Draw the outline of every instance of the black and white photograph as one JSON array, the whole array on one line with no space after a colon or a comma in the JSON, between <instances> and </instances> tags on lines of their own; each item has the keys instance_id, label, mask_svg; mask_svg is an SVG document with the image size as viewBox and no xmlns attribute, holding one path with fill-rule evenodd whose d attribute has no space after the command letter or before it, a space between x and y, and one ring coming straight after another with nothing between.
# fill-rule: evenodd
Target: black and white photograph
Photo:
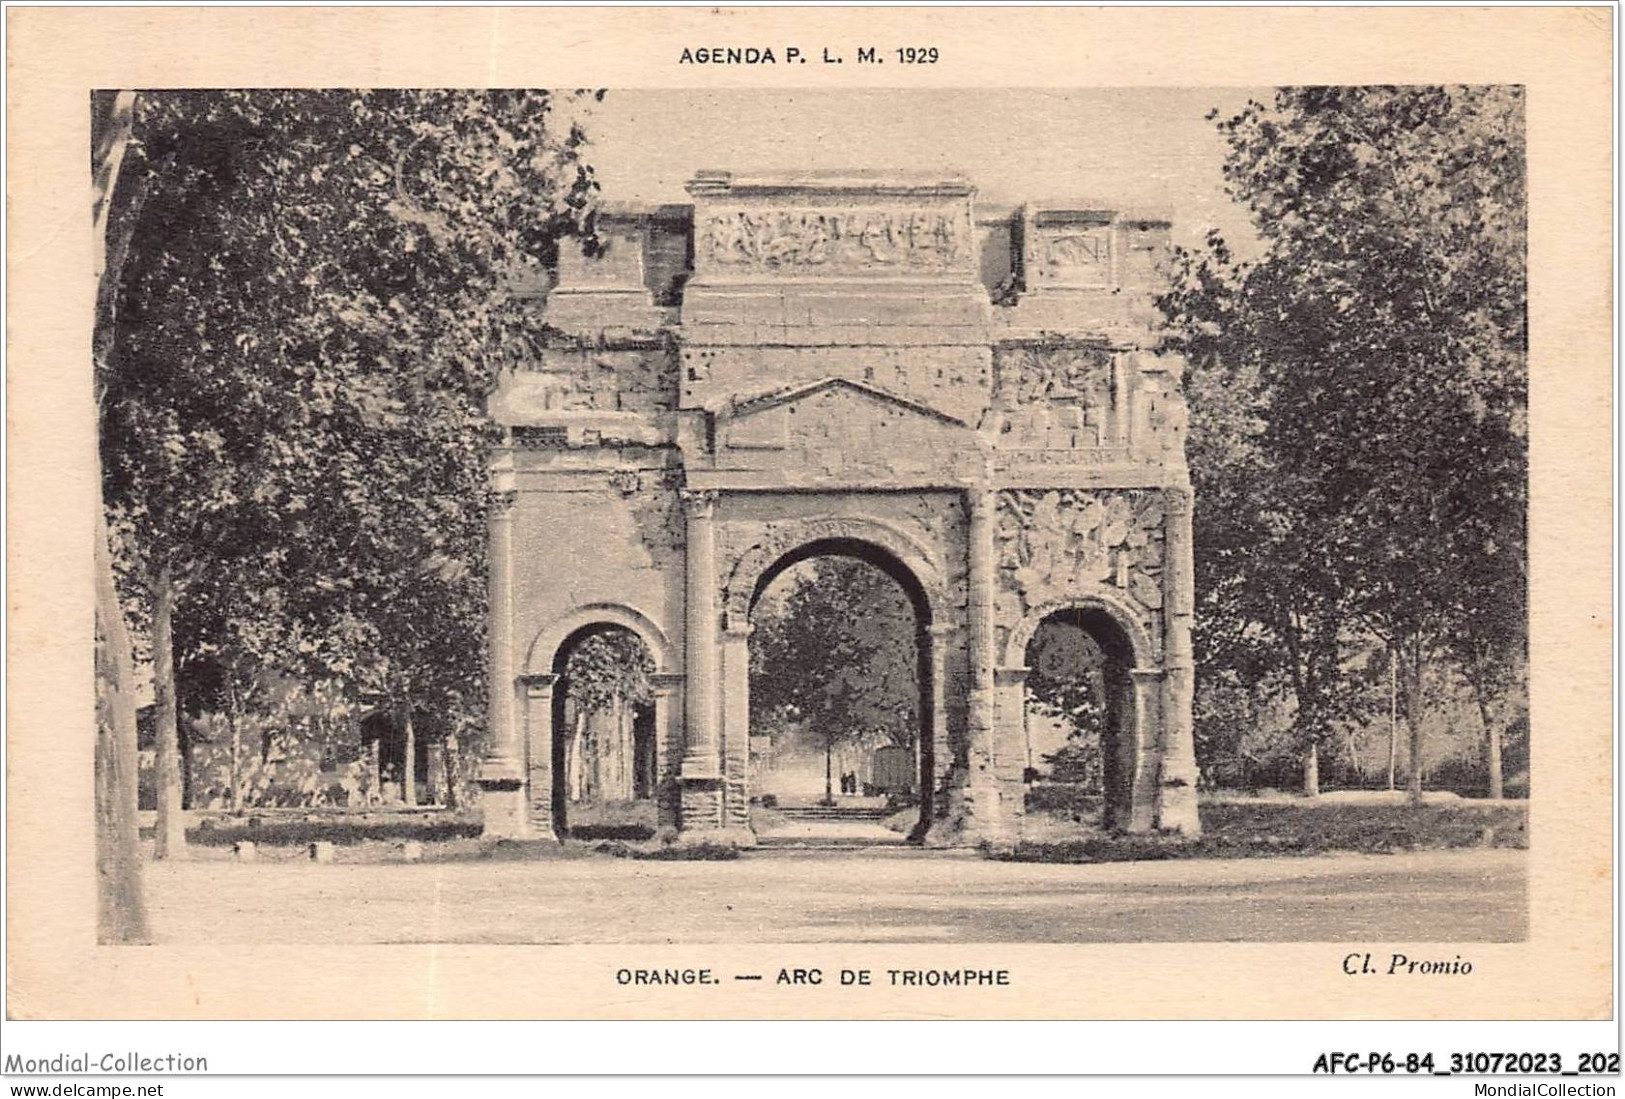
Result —
<instances>
[{"instance_id":1,"label":"black and white photograph","mask_svg":"<svg viewBox=\"0 0 1625 1099\"><path fill-rule=\"evenodd\" d=\"M192 942L1130 941L1361 938L1500 942L1524 937L1527 828L1525 156L1522 89L1506 85L878 94L339 90L98 92L93 102L105 261L97 338L108 603L99 636L106 934ZM883 99L894 120L831 142L835 119L876 115Z\"/></svg>"}]
</instances>

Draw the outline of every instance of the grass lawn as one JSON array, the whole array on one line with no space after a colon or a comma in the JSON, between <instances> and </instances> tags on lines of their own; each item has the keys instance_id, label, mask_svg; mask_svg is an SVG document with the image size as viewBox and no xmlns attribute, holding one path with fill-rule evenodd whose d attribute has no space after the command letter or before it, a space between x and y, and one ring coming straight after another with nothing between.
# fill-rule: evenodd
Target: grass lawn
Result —
<instances>
[{"instance_id":1,"label":"grass lawn","mask_svg":"<svg viewBox=\"0 0 1625 1099\"><path fill-rule=\"evenodd\" d=\"M188 857L200 861L230 860L238 843L252 843L257 861L278 862L309 860L311 844L324 841L333 845L332 861L342 863L404 862L408 841L422 845L416 861L431 862L482 860L515 861L574 859L604 855L637 859L712 861L737 857L737 851L712 844L663 844L654 842L653 806L649 807L647 823L629 813L581 814L571 822L571 843L559 844L549 839L493 840L482 838L483 825L476 813L317 812L300 814L265 811L245 813L242 817L209 818L187 829ZM144 840L152 839L152 828L142 829Z\"/></svg>"},{"instance_id":2,"label":"grass lawn","mask_svg":"<svg viewBox=\"0 0 1625 1099\"><path fill-rule=\"evenodd\" d=\"M1201 806L1203 836L1194 842L1163 835L1126 835L1107 833L1089 823L1063 819L1042 810L1033 813L1035 830L1045 836L988 852L989 857L1009 861L1079 863L1191 858L1239 858L1313 855L1336 852L1375 854L1472 847L1528 848L1526 806L1501 802L1478 805L1470 801L1422 805L1228 801Z\"/></svg>"},{"instance_id":3,"label":"grass lawn","mask_svg":"<svg viewBox=\"0 0 1625 1099\"><path fill-rule=\"evenodd\" d=\"M1399 801L1346 800L1332 794L1315 801L1221 795L1204 799L1201 809L1204 835L1191 842L1172 835L1118 835L1098 828L1099 799L1056 787L1036 787L1030 792L1022 842L985 850L987 857L1004 861L1066 863L1297 856L1337 853L1381 854L1461 848L1527 848L1527 807L1521 802L1483 802L1451 798L1414 807ZM203 861L232 859L234 844L254 843L258 860L272 862L309 860L311 843L333 843L332 861L343 863L405 862L408 842L421 844L413 861L548 860L606 857L666 860L727 860L739 857L737 849L727 845L658 842L648 824L628 818L572 821L572 843L559 844L550 840L496 841L483 838L480 820L470 813L264 814L205 821L187 831L190 859ZM912 808L885 824L895 829L914 818ZM776 818L774 811L757 809L760 818ZM769 821L756 819L758 830Z\"/></svg>"}]
</instances>

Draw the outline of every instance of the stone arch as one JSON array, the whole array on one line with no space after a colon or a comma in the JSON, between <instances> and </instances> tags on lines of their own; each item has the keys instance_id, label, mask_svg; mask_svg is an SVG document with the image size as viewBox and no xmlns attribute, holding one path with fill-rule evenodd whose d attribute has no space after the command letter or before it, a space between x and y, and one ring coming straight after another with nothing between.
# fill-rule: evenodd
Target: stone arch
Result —
<instances>
[{"instance_id":1,"label":"stone arch","mask_svg":"<svg viewBox=\"0 0 1625 1099\"><path fill-rule=\"evenodd\" d=\"M921 590L931 622L945 622L944 571L935 554L917 539L889 523L866 517L828 517L776 522L735 560L726 582L724 605L729 623L745 623L757 594L785 558L806 546L822 543L863 544L877 549L908 571Z\"/></svg>"},{"instance_id":2,"label":"stone arch","mask_svg":"<svg viewBox=\"0 0 1625 1099\"><path fill-rule=\"evenodd\" d=\"M594 603L580 606L554 620L539 631L527 652L525 663L527 674L533 676L552 674L554 658L563 645L578 632L591 626L615 626L629 630L643 641L654 660L657 673L670 673L676 670L673 648L664 631L650 617L631 607L612 603Z\"/></svg>"},{"instance_id":3,"label":"stone arch","mask_svg":"<svg viewBox=\"0 0 1625 1099\"><path fill-rule=\"evenodd\" d=\"M531 812L537 824L562 838L570 835L570 779L565 661L580 641L599 632L621 629L638 638L653 662L656 676L670 680L675 664L674 650L664 631L652 618L631 606L606 602L580 605L544 626L534 638L525 656L525 673L517 684L524 712L526 767ZM658 799L659 782L668 768L670 705L657 688L654 703L631 713L630 743L620 754L630 768L633 800Z\"/></svg>"},{"instance_id":4,"label":"stone arch","mask_svg":"<svg viewBox=\"0 0 1625 1099\"><path fill-rule=\"evenodd\" d=\"M937 760L946 755L943 655L943 641L939 625L954 620L947 602L944 572L936 555L913 536L883 521L865 517L823 517L775 522L735 560L723 590L726 630L742 641L738 654L727 661L739 677L728 688L739 700L741 718L748 714L750 613L759 594L789 566L824 554L858 558L879 569L895 582L912 603L915 617L919 725L915 751L920 815L910 840L919 841L936 816Z\"/></svg>"},{"instance_id":5,"label":"stone arch","mask_svg":"<svg viewBox=\"0 0 1625 1099\"><path fill-rule=\"evenodd\" d=\"M1128 638L1133 654L1133 667L1141 669L1160 666L1162 653L1140 616L1126 600L1109 593L1097 592L1084 595L1052 599L1032 606L1011 631L1005 645L1003 666L1011 668L1025 667L1027 648L1041 625L1053 615L1066 610L1098 610L1107 614Z\"/></svg>"},{"instance_id":6,"label":"stone arch","mask_svg":"<svg viewBox=\"0 0 1625 1099\"><path fill-rule=\"evenodd\" d=\"M1102 591L1087 594L1052 599L1033 606L1010 633L1004 649L1005 668L1020 671L1021 692L1019 709L1026 712L1030 648L1045 624L1058 619L1079 628L1101 648L1107 662L1091 686L1098 704L1105 708L1100 732L1102 824L1115 830L1144 831L1153 826L1158 769L1156 746L1161 743L1161 651L1130 602Z\"/></svg>"}]
</instances>

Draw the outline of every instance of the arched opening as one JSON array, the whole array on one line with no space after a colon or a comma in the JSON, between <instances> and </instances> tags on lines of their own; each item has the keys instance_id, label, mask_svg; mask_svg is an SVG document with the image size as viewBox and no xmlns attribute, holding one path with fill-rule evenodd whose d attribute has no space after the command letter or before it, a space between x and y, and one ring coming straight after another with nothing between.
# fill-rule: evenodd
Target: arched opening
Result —
<instances>
[{"instance_id":1,"label":"arched opening","mask_svg":"<svg viewBox=\"0 0 1625 1099\"><path fill-rule=\"evenodd\" d=\"M1027 781L1058 788L1052 793L1074 807L1079 817L1108 828L1127 827L1131 816L1136 745L1134 688L1130 672L1135 664L1133 646L1127 633L1110 613L1098 607L1070 607L1051 612L1039 624L1025 647L1025 660L1029 670L1026 682Z\"/></svg>"},{"instance_id":2,"label":"arched opening","mask_svg":"<svg viewBox=\"0 0 1625 1099\"><path fill-rule=\"evenodd\" d=\"M646 641L634 631L616 623L594 622L573 630L556 649L553 664L551 771L552 816L555 833L562 837L585 832L653 834L656 826L655 800L658 784L654 697L650 679L657 667Z\"/></svg>"},{"instance_id":3,"label":"arched opening","mask_svg":"<svg viewBox=\"0 0 1625 1099\"><path fill-rule=\"evenodd\" d=\"M758 576L751 598L749 783L753 827L761 836L812 820L868 823L867 834L879 838L878 824L900 839L921 836L932 818L934 765L930 609L924 589L910 570L888 551L861 540L833 538L812 541L782 556Z\"/></svg>"}]
</instances>

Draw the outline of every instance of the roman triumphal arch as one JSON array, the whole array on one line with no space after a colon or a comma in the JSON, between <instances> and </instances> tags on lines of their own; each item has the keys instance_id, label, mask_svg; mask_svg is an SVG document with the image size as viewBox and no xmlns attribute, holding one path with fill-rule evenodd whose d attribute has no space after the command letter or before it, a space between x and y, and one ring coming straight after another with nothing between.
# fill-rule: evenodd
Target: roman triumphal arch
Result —
<instances>
[{"instance_id":1,"label":"roman triumphal arch","mask_svg":"<svg viewBox=\"0 0 1625 1099\"><path fill-rule=\"evenodd\" d=\"M654 781L660 821L690 836L749 840L749 613L761 589L789 562L822 552L852 552L882 565L911 593L920 623L926 843L1016 839L1023 817L1028 657L1046 621L1090 636L1112 696L1112 823L1133 830L1198 831L1192 727L1192 547L1180 361L1156 354L1155 270L1168 244L1166 220L1072 204L989 208L964 178L891 173L707 174L690 181L691 205L603 211L598 256L566 247L553 285L536 295L537 337L492 394L490 410L507 437L492 459L498 505L490 516L491 732L481 779L488 834L523 837L552 831L555 700L561 645L593 628L631 630L654 661Z\"/></svg>"}]
</instances>

